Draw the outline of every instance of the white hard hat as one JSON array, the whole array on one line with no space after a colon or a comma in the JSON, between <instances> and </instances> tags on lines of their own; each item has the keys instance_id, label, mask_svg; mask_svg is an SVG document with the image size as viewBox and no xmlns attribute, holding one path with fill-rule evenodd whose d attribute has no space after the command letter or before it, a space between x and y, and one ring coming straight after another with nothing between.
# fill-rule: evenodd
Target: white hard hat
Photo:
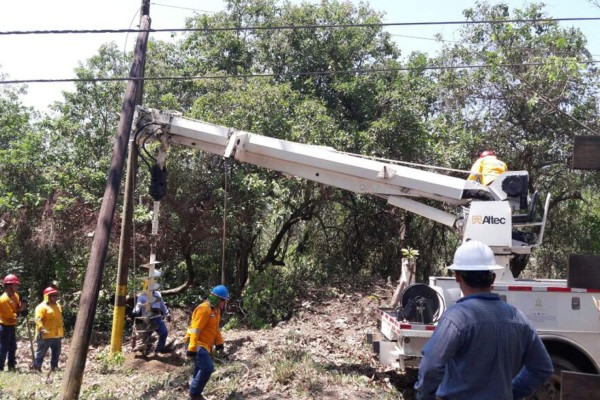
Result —
<instances>
[{"instance_id":1,"label":"white hard hat","mask_svg":"<svg viewBox=\"0 0 600 400\"><path fill-rule=\"evenodd\" d=\"M471 240L458 247L454 256L453 264L447 268L451 270L464 271L488 271L502 269L502 266L497 265L493 252L489 246L477 240Z\"/></svg>"},{"instance_id":2,"label":"white hard hat","mask_svg":"<svg viewBox=\"0 0 600 400\"><path fill-rule=\"evenodd\" d=\"M153 272L152 277L156 278L161 277L162 273L160 270L155 269L154 271L153 269Z\"/></svg>"}]
</instances>

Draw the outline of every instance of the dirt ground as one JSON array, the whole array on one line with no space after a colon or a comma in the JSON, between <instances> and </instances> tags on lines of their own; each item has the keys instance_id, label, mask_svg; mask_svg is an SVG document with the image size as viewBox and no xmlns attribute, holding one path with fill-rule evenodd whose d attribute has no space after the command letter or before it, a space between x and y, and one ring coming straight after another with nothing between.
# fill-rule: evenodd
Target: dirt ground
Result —
<instances>
[{"instance_id":1,"label":"dirt ground","mask_svg":"<svg viewBox=\"0 0 600 400\"><path fill-rule=\"evenodd\" d=\"M404 373L382 367L372 354L371 346L365 342L366 334L378 332L374 309L389 302L393 289L382 281L353 284L341 283L327 290L314 290L305 298L297 301L294 317L270 329L254 330L239 328L223 332L226 353L215 358L216 369L205 391L207 399L403 399L414 399L412 387L416 378L416 369L410 368ZM80 399L186 399L192 368L191 360L186 358L182 340L190 316L180 310L175 310L173 321L168 324L171 353L147 356L131 349L131 338L126 338L120 362L112 361L108 355L109 335L95 335L89 350ZM20 340L18 372L5 372L0 375L0 398L31 399L54 399L59 395L63 371L41 374L29 371L29 341ZM60 366L64 369L68 350L68 341L64 342Z\"/></svg>"}]
</instances>

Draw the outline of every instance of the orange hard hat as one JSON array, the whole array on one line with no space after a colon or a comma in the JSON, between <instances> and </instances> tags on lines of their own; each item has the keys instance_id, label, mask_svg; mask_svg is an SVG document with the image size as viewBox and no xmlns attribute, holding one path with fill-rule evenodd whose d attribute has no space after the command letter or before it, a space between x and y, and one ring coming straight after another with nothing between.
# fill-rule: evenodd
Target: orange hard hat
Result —
<instances>
[{"instance_id":1,"label":"orange hard hat","mask_svg":"<svg viewBox=\"0 0 600 400\"><path fill-rule=\"evenodd\" d=\"M18 277L14 274L7 274L3 280L3 283L4 285L9 284L19 284L19 282Z\"/></svg>"},{"instance_id":2,"label":"orange hard hat","mask_svg":"<svg viewBox=\"0 0 600 400\"><path fill-rule=\"evenodd\" d=\"M53 287L47 287L43 292L44 295L57 294L58 292L58 290Z\"/></svg>"}]
</instances>

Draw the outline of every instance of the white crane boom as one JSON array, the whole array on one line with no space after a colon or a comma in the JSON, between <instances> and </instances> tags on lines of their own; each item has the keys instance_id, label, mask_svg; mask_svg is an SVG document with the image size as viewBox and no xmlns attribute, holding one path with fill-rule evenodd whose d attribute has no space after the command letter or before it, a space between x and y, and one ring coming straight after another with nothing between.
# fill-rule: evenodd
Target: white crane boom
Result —
<instances>
[{"instance_id":1,"label":"white crane boom","mask_svg":"<svg viewBox=\"0 0 600 400\"><path fill-rule=\"evenodd\" d=\"M513 228L541 224L529 222L526 214L517 214L521 222L514 225L512 212L527 209L527 171L513 171L503 174L489 187L473 181L343 153L331 148L288 141L185 118L178 112L147 109L139 107L135 130L138 142L142 143L151 138L169 144L189 147L288 174L357 193L375 195L387 199L388 203L456 229L464 236L465 232L486 242L499 254L526 254L542 240L539 236L535 242L514 240ZM427 199L457 206L460 211L455 214L419 201L421 199ZM477 214L468 218L469 210L477 209Z\"/></svg>"}]
</instances>

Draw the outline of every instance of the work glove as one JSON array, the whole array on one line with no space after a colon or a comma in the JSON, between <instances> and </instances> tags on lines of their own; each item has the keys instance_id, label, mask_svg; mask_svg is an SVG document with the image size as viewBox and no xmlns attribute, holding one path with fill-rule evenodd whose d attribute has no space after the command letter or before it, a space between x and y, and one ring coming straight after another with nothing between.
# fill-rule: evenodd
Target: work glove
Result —
<instances>
[{"instance_id":1,"label":"work glove","mask_svg":"<svg viewBox=\"0 0 600 400\"><path fill-rule=\"evenodd\" d=\"M197 352L192 352L194 351L187 350L186 352L186 356L190 358L195 358L197 354Z\"/></svg>"},{"instance_id":2,"label":"work glove","mask_svg":"<svg viewBox=\"0 0 600 400\"><path fill-rule=\"evenodd\" d=\"M224 348L224 344L220 344L215 346L213 356L218 359L222 361L224 360L228 360L229 356L225 353Z\"/></svg>"},{"instance_id":3,"label":"work glove","mask_svg":"<svg viewBox=\"0 0 600 400\"><path fill-rule=\"evenodd\" d=\"M166 321L169 322L171 322L171 315L167 315L166 317Z\"/></svg>"}]
</instances>

